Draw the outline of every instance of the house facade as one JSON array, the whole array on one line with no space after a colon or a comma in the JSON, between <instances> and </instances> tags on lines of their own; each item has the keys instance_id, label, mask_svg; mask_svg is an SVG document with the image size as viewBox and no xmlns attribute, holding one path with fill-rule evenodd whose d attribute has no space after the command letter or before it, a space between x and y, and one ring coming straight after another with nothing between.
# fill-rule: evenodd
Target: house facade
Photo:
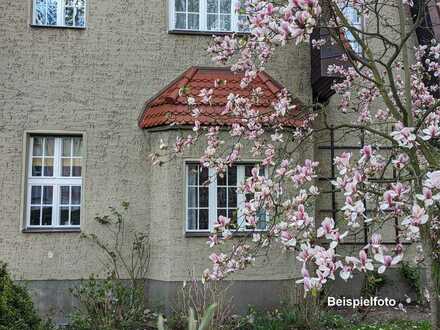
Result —
<instances>
[{"instance_id":1,"label":"house facade","mask_svg":"<svg viewBox=\"0 0 440 330\"><path fill-rule=\"evenodd\" d=\"M7 0L1 2L0 94L0 205L0 259L6 262L15 279L26 281L42 314L55 313L56 317L73 306L67 289L92 275L105 276L105 270L98 261L100 252L80 238L81 233L100 233L93 217L107 213L109 206L118 206L123 200L130 203L129 218L139 229L149 230L152 238L150 271L148 277L149 296L165 304L181 281L188 279L188 273L200 274L209 265L207 235L190 235L187 225L186 169L188 161L195 161L202 154L203 146L197 147L183 158L159 167L152 166L148 156L159 144L160 140L173 141L179 132L164 124L140 129L138 119L145 109L145 102L193 66L214 67L206 50L214 32L239 31L241 17L235 16L231 1L208 1L151 0L147 1L75 1ZM285 282L298 277L299 272L292 257L275 253L257 268L236 276L235 291L241 293L243 306L261 301L275 303L267 298ZM310 52L307 46L285 48L266 70L272 79L290 90L298 99L310 100L312 96L310 80Z\"/></svg>"},{"instance_id":2,"label":"house facade","mask_svg":"<svg viewBox=\"0 0 440 330\"><path fill-rule=\"evenodd\" d=\"M247 166L258 161L249 156L229 173L226 182L207 188L199 184L208 173L192 174L204 149L204 144L197 145L182 156L159 167L153 165L148 155L158 150L162 140L171 144L186 126L169 126L173 118L185 125L185 104L179 101L178 89L189 82L197 88L208 88L214 77L224 75L226 80L237 81L228 70L214 66L206 50L214 33L246 32L231 0L182 0L114 1L92 0L63 1L59 0L3 0L0 4L1 19L0 49L0 260L7 262L15 279L27 283L41 312L61 319L75 305L67 290L92 275L105 276L107 270L98 262L101 252L80 238L81 233L101 233L93 217L107 213L108 206L117 206L124 201L130 202L128 219L140 230L149 231L151 239L151 259L147 282L147 297L153 303L168 305L174 300L176 290L190 274L200 274L209 264L207 238L214 216L239 210L241 197L233 192L238 182L246 176ZM332 78L325 71L335 53L324 49L311 51L306 44L281 48L258 81L268 97L284 86L296 98L306 103L313 98L328 101L332 93L329 88ZM293 256L275 249L253 267L235 276L232 291L236 304L246 309L248 304L272 306L278 303L285 288L300 276L300 269ZM355 135L347 144L330 134L322 143L298 154L298 159L316 157L328 166L322 173L324 179L332 178L331 157L336 142L357 149L362 143ZM322 199L315 211L321 217L334 214L338 201L335 193L331 197ZM224 203L211 196L224 190ZM395 233L391 227L389 240L393 242Z\"/></svg>"}]
</instances>

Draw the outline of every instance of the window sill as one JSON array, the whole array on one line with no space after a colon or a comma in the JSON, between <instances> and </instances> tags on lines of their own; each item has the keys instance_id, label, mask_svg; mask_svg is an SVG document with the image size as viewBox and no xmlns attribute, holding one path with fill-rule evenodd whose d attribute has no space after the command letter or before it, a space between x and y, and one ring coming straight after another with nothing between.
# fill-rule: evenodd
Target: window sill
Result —
<instances>
[{"instance_id":1,"label":"window sill","mask_svg":"<svg viewBox=\"0 0 440 330\"><path fill-rule=\"evenodd\" d=\"M26 228L22 230L22 233L80 233L82 229L78 228Z\"/></svg>"},{"instance_id":2,"label":"window sill","mask_svg":"<svg viewBox=\"0 0 440 330\"><path fill-rule=\"evenodd\" d=\"M29 25L33 28L41 28L58 29L65 29L82 30L86 30L87 28L87 26L79 27L70 26L52 25L43 25L35 24L31 24Z\"/></svg>"},{"instance_id":3,"label":"window sill","mask_svg":"<svg viewBox=\"0 0 440 330\"><path fill-rule=\"evenodd\" d=\"M198 35L211 36L215 35L217 36L226 35L230 35L234 34L240 36L248 35L251 33L249 32L238 32L228 31L230 32L222 31L208 31L188 30L181 30L171 29L173 30L168 30L168 33L171 34L192 35Z\"/></svg>"}]
</instances>

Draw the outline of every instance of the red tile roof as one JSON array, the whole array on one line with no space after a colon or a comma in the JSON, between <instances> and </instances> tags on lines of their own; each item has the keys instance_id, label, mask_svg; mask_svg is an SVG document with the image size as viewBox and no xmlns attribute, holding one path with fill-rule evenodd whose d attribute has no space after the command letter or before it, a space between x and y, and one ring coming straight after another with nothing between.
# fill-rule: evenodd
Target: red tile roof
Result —
<instances>
[{"instance_id":1,"label":"red tile roof","mask_svg":"<svg viewBox=\"0 0 440 330\"><path fill-rule=\"evenodd\" d=\"M243 89L239 86L243 75L234 73L228 68L213 68L191 67L155 96L148 100L142 114L139 119L139 128L149 128L173 124L188 125L194 124L195 118L192 116L188 107L187 97L191 95L199 101L198 95L202 89L209 89L213 88L213 94L209 104L199 104L198 107L201 111L201 115L196 118L203 125L219 125L231 123L234 119L229 115L221 115L227 102L227 98L230 93L237 94L244 97L249 97L253 88L260 87L265 96L260 98L259 104L255 108L261 111L270 111L272 102L275 100L277 95L284 87L276 81L265 72L259 72L257 76L247 88ZM297 126L301 125L301 121L297 119L287 118L282 123L286 126ZM223 80L227 82L214 88L214 80ZM181 96L178 91L185 86L186 94Z\"/></svg>"}]
</instances>

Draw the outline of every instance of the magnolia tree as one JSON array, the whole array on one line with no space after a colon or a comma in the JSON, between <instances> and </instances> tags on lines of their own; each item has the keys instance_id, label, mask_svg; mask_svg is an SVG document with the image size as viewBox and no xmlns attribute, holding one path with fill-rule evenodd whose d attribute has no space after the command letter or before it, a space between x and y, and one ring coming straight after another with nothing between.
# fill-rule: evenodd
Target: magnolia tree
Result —
<instances>
[{"instance_id":1,"label":"magnolia tree","mask_svg":"<svg viewBox=\"0 0 440 330\"><path fill-rule=\"evenodd\" d=\"M194 117L193 133L178 138L174 146L160 145L162 152L151 155L158 164L171 150L174 155L179 154L202 138L208 143L200 162L203 167L214 169L220 175L242 157L244 143L251 144L253 157L263 159L238 189L249 196L240 219L249 228L256 228L262 209L270 216L267 231L248 230L249 240L232 240L229 253L214 252L209 256L214 266L203 273L206 280L219 280L252 264L258 251L276 242L295 255L302 266L302 284L307 293L315 293L323 288L327 282L339 276L348 281L355 273L377 270L380 274L403 260L406 246L400 243L391 248L382 244L381 229L385 223L398 221L399 236L397 242L413 242L417 247L416 262L426 270L426 297L431 307L433 329L440 329L439 310L440 224L440 107L438 79L440 75L440 45L433 41L430 45L415 46L415 30L423 19L425 2L419 1L417 18L409 16L412 0L362 0L336 1L300 0L276 1L246 0L237 5L237 11L248 16L248 34L215 37L209 51L217 64L231 64L231 71L243 73L242 88L249 88L258 71L263 70L279 47L306 42L317 48L331 42L344 51L341 64L329 66L329 72L339 77L333 86L339 105L330 109L324 104L302 104L299 110L286 90L279 94L270 111L258 111L257 106L262 96L261 89L255 88L249 97L230 94L222 116L230 117L228 126L201 126L198 117L204 114L202 105L210 103L214 89L225 81L213 81L213 88L193 95L183 88L181 93L187 93L189 109ZM365 131L374 143L364 145L359 154L346 152L332 159L338 171L332 185L345 196L340 219L315 219L312 209L321 193L315 182L321 166L314 160L297 161L293 152L286 152L286 145L293 142L297 147L313 142L314 136L328 126L329 112L339 120L336 128ZM338 245L360 229L361 225L370 228L369 243L353 255L338 254ZM231 219L219 216L208 242L213 249L232 238L235 227ZM364 27L354 24L346 14L348 8L363 18ZM325 40L312 38L314 28L326 29L331 37ZM296 129L284 123L293 117L299 118ZM259 166L269 167L269 175L262 175ZM396 174L391 181L383 175L392 170ZM367 214L366 203L375 206Z\"/></svg>"}]
</instances>

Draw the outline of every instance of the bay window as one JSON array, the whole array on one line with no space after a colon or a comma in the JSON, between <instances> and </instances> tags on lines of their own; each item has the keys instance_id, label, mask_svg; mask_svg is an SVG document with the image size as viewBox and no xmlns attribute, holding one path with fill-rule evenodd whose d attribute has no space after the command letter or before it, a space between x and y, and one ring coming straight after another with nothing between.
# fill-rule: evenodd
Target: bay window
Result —
<instances>
[{"instance_id":1,"label":"bay window","mask_svg":"<svg viewBox=\"0 0 440 330\"><path fill-rule=\"evenodd\" d=\"M74 228L80 226L82 185L82 138L78 136L59 137L51 136L35 136L30 137L29 147L27 187L26 222L26 228L45 228L70 227Z\"/></svg>"},{"instance_id":2,"label":"bay window","mask_svg":"<svg viewBox=\"0 0 440 330\"><path fill-rule=\"evenodd\" d=\"M73 27L81 28L85 26L85 18L86 0L33 0L33 25L46 26Z\"/></svg>"},{"instance_id":3,"label":"bay window","mask_svg":"<svg viewBox=\"0 0 440 330\"><path fill-rule=\"evenodd\" d=\"M251 172L255 164L239 164L229 167L223 175L216 174L213 169L208 169L203 167L196 163L186 163L186 197L186 230L189 232L206 232L210 231L219 216L224 216L231 219L232 228L238 230L248 230L242 211L246 202L250 201L254 197L250 194L246 194L238 192L238 187L248 178L252 175ZM262 210L258 212L257 230L264 230L266 227L266 212ZM266 169L260 168L260 175L266 175Z\"/></svg>"},{"instance_id":4,"label":"bay window","mask_svg":"<svg viewBox=\"0 0 440 330\"><path fill-rule=\"evenodd\" d=\"M170 30L216 32L242 32L246 31L246 17L237 13L235 6L236 0L170 0Z\"/></svg>"}]
</instances>

